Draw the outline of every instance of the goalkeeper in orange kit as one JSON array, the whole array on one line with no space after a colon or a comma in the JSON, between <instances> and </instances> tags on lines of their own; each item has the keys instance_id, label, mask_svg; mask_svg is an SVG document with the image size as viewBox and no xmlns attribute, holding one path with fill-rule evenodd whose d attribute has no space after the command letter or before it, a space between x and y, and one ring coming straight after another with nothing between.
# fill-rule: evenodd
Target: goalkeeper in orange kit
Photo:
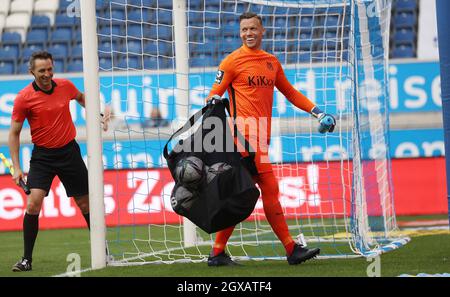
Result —
<instances>
[{"instance_id":1,"label":"goalkeeper in orange kit","mask_svg":"<svg viewBox=\"0 0 450 297\"><path fill-rule=\"evenodd\" d=\"M270 139L271 121L274 87L283 93L287 99L297 107L311 114L319 120L319 129L320 133L332 132L336 124L334 117L321 111L318 107L291 85L287 79L280 63L275 56L261 50L261 42L265 31L260 17L254 13L248 12L240 15L240 35L243 45L225 58L220 65L208 100L219 97L227 90L230 98L230 112L235 119L239 117L245 120L251 118L257 122L258 131L250 131L237 125L238 129L250 143L255 151L255 163L257 172L254 179L261 189L264 212L275 234L285 247L288 263L292 265L298 264L314 257L320 253L320 248L309 249L295 242L289 233L281 205L278 199L279 193L278 182L274 175L268 156L268 150ZM208 266L238 265L224 252L226 244L234 229L234 225L217 233L213 249L208 259Z\"/></svg>"}]
</instances>

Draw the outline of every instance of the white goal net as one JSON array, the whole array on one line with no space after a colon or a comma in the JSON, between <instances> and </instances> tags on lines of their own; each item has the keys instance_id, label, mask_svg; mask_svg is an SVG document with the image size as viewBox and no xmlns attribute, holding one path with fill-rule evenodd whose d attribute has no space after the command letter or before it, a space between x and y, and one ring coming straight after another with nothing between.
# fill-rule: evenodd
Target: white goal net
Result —
<instances>
[{"instance_id":1,"label":"white goal net","mask_svg":"<svg viewBox=\"0 0 450 297\"><path fill-rule=\"evenodd\" d=\"M226 55L241 46L239 35L239 15L247 10L257 13L262 17L266 32L263 42L263 49L275 55L280 61L290 82L322 109L336 116L337 126L334 133L322 134L317 132L317 120L292 105L276 90L274 97L271 146L269 154L279 183L280 199L292 236L322 250L321 257L350 257L356 255L370 256L400 246L409 240L398 235L393 201L388 143L388 115L387 102L389 95L387 72L389 44L390 1L339 0L293 1L183 0L113 0L97 2L97 19L99 70L102 99L112 106L114 116L111 130L104 134L105 182L113 186L105 188L107 243L114 260L110 265L128 265L154 262L205 261L212 247L214 236L205 233L174 213L170 204L170 196L174 183L162 156L162 149L170 136L188 117L201 108L214 80L218 65ZM252 215L235 228L226 250L233 257L244 259L285 259L285 251L265 218L261 200Z\"/></svg>"}]
</instances>

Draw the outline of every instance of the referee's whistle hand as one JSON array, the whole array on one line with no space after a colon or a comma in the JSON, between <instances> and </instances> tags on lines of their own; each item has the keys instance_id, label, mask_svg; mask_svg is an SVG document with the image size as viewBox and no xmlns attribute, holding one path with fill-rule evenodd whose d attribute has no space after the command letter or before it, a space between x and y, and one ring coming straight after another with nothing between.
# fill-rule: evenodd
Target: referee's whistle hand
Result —
<instances>
[{"instance_id":1,"label":"referee's whistle hand","mask_svg":"<svg viewBox=\"0 0 450 297\"><path fill-rule=\"evenodd\" d=\"M17 185L19 185L20 180L23 179L23 173L21 169L19 168L15 168L14 173L12 176L12 178Z\"/></svg>"}]
</instances>

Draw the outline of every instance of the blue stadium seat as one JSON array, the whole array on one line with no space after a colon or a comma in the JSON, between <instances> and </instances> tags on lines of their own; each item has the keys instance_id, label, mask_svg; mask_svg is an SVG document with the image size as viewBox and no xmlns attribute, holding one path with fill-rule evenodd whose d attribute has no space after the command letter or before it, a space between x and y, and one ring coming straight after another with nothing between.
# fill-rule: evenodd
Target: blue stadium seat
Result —
<instances>
[{"instance_id":1,"label":"blue stadium seat","mask_svg":"<svg viewBox=\"0 0 450 297\"><path fill-rule=\"evenodd\" d=\"M15 65L14 61L4 60L0 60L0 75L7 75L14 74L15 72Z\"/></svg>"},{"instance_id":2,"label":"blue stadium seat","mask_svg":"<svg viewBox=\"0 0 450 297\"><path fill-rule=\"evenodd\" d=\"M66 59L58 58L54 58L53 63L54 61L54 72L62 73L65 72L66 65L65 60Z\"/></svg>"},{"instance_id":3,"label":"blue stadium seat","mask_svg":"<svg viewBox=\"0 0 450 297\"><path fill-rule=\"evenodd\" d=\"M261 11L261 14L264 15L272 15L274 11L275 6L264 5Z\"/></svg>"},{"instance_id":4,"label":"blue stadium seat","mask_svg":"<svg viewBox=\"0 0 450 297\"><path fill-rule=\"evenodd\" d=\"M266 29L267 30L269 28L274 26L274 17L272 16L262 16L263 25Z\"/></svg>"},{"instance_id":5,"label":"blue stadium seat","mask_svg":"<svg viewBox=\"0 0 450 297\"><path fill-rule=\"evenodd\" d=\"M67 28L56 28L51 34L50 41L53 42L71 42L72 38L72 30Z\"/></svg>"},{"instance_id":6,"label":"blue stadium seat","mask_svg":"<svg viewBox=\"0 0 450 297\"><path fill-rule=\"evenodd\" d=\"M10 43L6 42L7 43L0 43L1 45L4 49L8 49L16 53L17 53L17 57L20 58L22 46L22 44L19 44L14 42Z\"/></svg>"},{"instance_id":7,"label":"blue stadium seat","mask_svg":"<svg viewBox=\"0 0 450 297\"><path fill-rule=\"evenodd\" d=\"M118 60L120 61L116 64L117 69L118 68L120 69L118 70L135 69L142 69L142 58L139 56L138 56L129 55Z\"/></svg>"},{"instance_id":8,"label":"blue stadium seat","mask_svg":"<svg viewBox=\"0 0 450 297\"><path fill-rule=\"evenodd\" d=\"M142 6L145 7L151 7L156 8L158 4L158 0L142 0Z\"/></svg>"},{"instance_id":9,"label":"blue stadium seat","mask_svg":"<svg viewBox=\"0 0 450 297\"><path fill-rule=\"evenodd\" d=\"M8 55L12 58L15 58L20 56L21 50L21 45L16 43L5 43L0 45L0 51L4 51L4 53L8 53L5 55L9 56Z\"/></svg>"},{"instance_id":10,"label":"blue stadium seat","mask_svg":"<svg viewBox=\"0 0 450 297\"><path fill-rule=\"evenodd\" d=\"M157 26L155 25L150 24L147 24L143 25L143 34L144 38L149 39L156 39L157 37Z\"/></svg>"},{"instance_id":11,"label":"blue stadium seat","mask_svg":"<svg viewBox=\"0 0 450 297\"><path fill-rule=\"evenodd\" d=\"M173 56L173 49L172 44L171 42L159 41L158 42L159 55L167 56L169 57Z\"/></svg>"},{"instance_id":12,"label":"blue stadium seat","mask_svg":"<svg viewBox=\"0 0 450 297\"><path fill-rule=\"evenodd\" d=\"M114 35L119 36L123 35L123 29L121 25L115 24L108 24L103 26L102 26L99 31L99 34L109 36Z\"/></svg>"},{"instance_id":13,"label":"blue stadium seat","mask_svg":"<svg viewBox=\"0 0 450 297\"><path fill-rule=\"evenodd\" d=\"M14 60L16 59L19 53L18 53L17 49L9 46L3 47L3 45L0 49L0 60L10 60L8 59Z\"/></svg>"},{"instance_id":14,"label":"blue stadium seat","mask_svg":"<svg viewBox=\"0 0 450 297\"><path fill-rule=\"evenodd\" d=\"M137 40L128 39L126 44L126 48L125 48L127 52L131 53L140 54L142 53L142 45L141 41Z\"/></svg>"},{"instance_id":15,"label":"blue stadium seat","mask_svg":"<svg viewBox=\"0 0 450 297\"><path fill-rule=\"evenodd\" d=\"M57 14L55 18L55 24L54 22L55 27L60 28L68 28L72 29L76 24L76 19L75 17L71 17L66 14Z\"/></svg>"},{"instance_id":16,"label":"blue stadium seat","mask_svg":"<svg viewBox=\"0 0 450 297\"><path fill-rule=\"evenodd\" d=\"M273 52L278 52L285 51L286 49L286 40L282 39L277 39L273 41Z\"/></svg>"},{"instance_id":17,"label":"blue stadium seat","mask_svg":"<svg viewBox=\"0 0 450 297\"><path fill-rule=\"evenodd\" d=\"M172 23L172 11L169 10L159 9L157 15L157 20L159 24L164 24L171 25Z\"/></svg>"},{"instance_id":18,"label":"blue stadium seat","mask_svg":"<svg viewBox=\"0 0 450 297\"><path fill-rule=\"evenodd\" d=\"M418 5L417 0L398 0L394 1L394 7L396 11L415 11L418 9Z\"/></svg>"},{"instance_id":19,"label":"blue stadium seat","mask_svg":"<svg viewBox=\"0 0 450 297\"><path fill-rule=\"evenodd\" d=\"M79 44L75 44L71 49L71 54L70 54L73 60L74 59L81 58L82 56L82 46L80 42Z\"/></svg>"},{"instance_id":20,"label":"blue stadium seat","mask_svg":"<svg viewBox=\"0 0 450 297\"><path fill-rule=\"evenodd\" d=\"M216 43L212 42L209 42L204 44L198 45L197 46L193 48L193 53L192 51L193 56L211 56L215 53L217 53L218 49Z\"/></svg>"},{"instance_id":21,"label":"blue stadium seat","mask_svg":"<svg viewBox=\"0 0 450 297\"><path fill-rule=\"evenodd\" d=\"M189 36L188 37L189 42L203 42L203 28L189 27L188 32Z\"/></svg>"},{"instance_id":22,"label":"blue stadium seat","mask_svg":"<svg viewBox=\"0 0 450 297\"><path fill-rule=\"evenodd\" d=\"M230 12L238 14L240 14L246 11L247 11L249 5L246 3L240 3L224 2L222 6L222 11L225 12Z\"/></svg>"},{"instance_id":23,"label":"blue stadium seat","mask_svg":"<svg viewBox=\"0 0 450 297\"><path fill-rule=\"evenodd\" d=\"M112 61L111 57L101 56L99 58L99 65L100 69L104 71L108 71L112 69Z\"/></svg>"},{"instance_id":24,"label":"blue stadium seat","mask_svg":"<svg viewBox=\"0 0 450 297\"><path fill-rule=\"evenodd\" d=\"M249 8L249 11L259 14L260 14L262 10L264 5L256 4L251 4Z\"/></svg>"},{"instance_id":25,"label":"blue stadium seat","mask_svg":"<svg viewBox=\"0 0 450 297\"><path fill-rule=\"evenodd\" d=\"M205 10L212 11L219 11L221 6L221 2L224 2L220 0L207 0L209 1L205 1Z\"/></svg>"},{"instance_id":26,"label":"blue stadium seat","mask_svg":"<svg viewBox=\"0 0 450 297\"><path fill-rule=\"evenodd\" d=\"M311 50L312 48L312 32L311 32L305 31L307 32L301 32L300 35L300 40L299 49L306 50Z\"/></svg>"},{"instance_id":27,"label":"blue stadium seat","mask_svg":"<svg viewBox=\"0 0 450 297\"><path fill-rule=\"evenodd\" d=\"M129 37L142 38L143 35L142 26L141 24L129 24L126 29L127 29L127 36Z\"/></svg>"},{"instance_id":28,"label":"blue stadium seat","mask_svg":"<svg viewBox=\"0 0 450 297\"><path fill-rule=\"evenodd\" d=\"M143 11L140 9L132 9L127 15L127 20L133 22L141 22L143 18Z\"/></svg>"},{"instance_id":29,"label":"blue stadium seat","mask_svg":"<svg viewBox=\"0 0 450 297\"><path fill-rule=\"evenodd\" d=\"M112 24L124 24L124 23L126 19L126 7L118 7L120 8L115 8L111 10L111 14L110 16Z\"/></svg>"},{"instance_id":30,"label":"blue stadium seat","mask_svg":"<svg viewBox=\"0 0 450 297\"><path fill-rule=\"evenodd\" d=\"M209 11L204 13L204 18L205 24L206 26L217 27L218 29L220 22L220 13L216 12L209 12Z\"/></svg>"},{"instance_id":31,"label":"blue stadium seat","mask_svg":"<svg viewBox=\"0 0 450 297\"><path fill-rule=\"evenodd\" d=\"M215 28L210 28L206 27L205 29L204 27L204 32L205 38L209 40L213 40L217 39L217 36L220 36L220 30Z\"/></svg>"},{"instance_id":32,"label":"blue stadium seat","mask_svg":"<svg viewBox=\"0 0 450 297\"><path fill-rule=\"evenodd\" d=\"M17 72L19 74L27 74L29 71L28 65L28 61L24 61L26 62L22 62L18 67Z\"/></svg>"},{"instance_id":33,"label":"blue stadium seat","mask_svg":"<svg viewBox=\"0 0 450 297\"><path fill-rule=\"evenodd\" d=\"M219 48L222 53L230 53L235 50L239 48L241 45L241 40L238 38L231 37L227 37L224 39L224 43Z\"/></svg>"},{"instance_id":34,"label":"blue stadium seat","mask_svg":"<svg viewBox=\"0 0 450 297\"><path fill-rule=\"evenodd\" d=\"M274 22L273 26L275 27L279 27L284 28L287 26L287 20L286 16L281 16L275 15Z\"/></svg>"},{"instance_id":35,"label":"blue stadium seat","mask_svg":"<svg viewBox=\"0 0 450 297\"><path fill-rule=\"evenodd\" d=\"M78 28L78 29L73 32L73 41L76 43L81 43L82 41L82 34L81 29Z\"/></svg>"},{"instance_id":36,"label":"blue stadium seat","mask_svg":"<svg viewBox=\"0 0 450 297\"><path fill-rule=\"evenodd\" d=\"M198 11L203 10L203 1L188 1L188 10L191 11Z\"/></svg>"},{"instance_id":37,"label":"blue stadium seat","mask_svg":"<svg viewBox=\"0 0 450 297\"><path fill-rule=\"evenodd\" d=\"M203 24L204 20L204 16L202 11L189 11L187 16L189 25L192 26L199 26L199 24Z\"/></svg>"},{"instance_id":38,"label":"blue stadium seat","mask_svg":"<svg viewBox=\"0 0 450 297\"><path fill-rule=\"evenodd\" d=\"M158 6L159 8L168 9L172 10L173 6L172 7L173 3L172 0L158 0Z\"/></svg>"},{"instance_id":39,"label":"blue stadium seat","mask_svg":"<svg viewBox=\"0 0 450 297\"><path fill-rule=\"evenodd\" d=\"M232 20L234 21L230 21L224 24L222 28L223 34L223 36L238 36L240 26L238 21Z\"/></svg>"},{"instance_id":40,"label":"blue stadium seat","mask_svg":"<svg viewBox=\"0 0 450 297\"><path fill-rule=\"evenodd\" d=\"M411 12L404 11L402 12L396 13L394 17L394 23L393 23L395 28L409 27L413 27L416 25L417 21L417 16L415 13Z\"/></svg>"},{"instance_id":41,"label":"blue stadium seat","mask_svg":"<svg viewBox=\"0 0 450 297\"><path fill-rule=\"evenodd\" d=\"M11 43L22 43L21 36L19 33L15 32L3 32L1 42L2 40L2 43L8 42Z\"/></svg>"},{"instance_id":42,"label":"blue stadium seat","mask_svg":"<svg viewBox=\"0 0 450 297\"><path fill-rule=\"evenodd\" d=\"M95 3L95 9L98 10L104 10L107 6L108 8L108 1L104 0L96 0ZM65 0L61 0L63 1Z\"/></svg>"},{"instance_id":43,"label":"blue stadium seat","mask_svg":"<svg viewBox=\"0 0 450 297\"><path fill-rule=\"evenodd\" d=\"M31 17L31 21L30 26L32 29L35 28L40 28L42 27L46 28L50 28L51 24L49 17L45 15L34 15Z\"/></svg>"},{"instance_id":44,"label":"blue stadium seat","mask_svg":"<svg viewBox=\"0 0 450 297\"><path fill-rule=\"evenodd\" d=\"M415 43L416 34L414 30L411 28L400 28L402 29L397 29L394 33L393 39L394 43L398 44L399 43L408 43L412 44Z\"/></svg>"},{"instance_id":45,"label":"blue stadium seat","mask_svg":"<svg viewBox=\"0 0 450 297\"><path fill-rule=\"evenodd\" d=\"M145 54L152 55L157 55L158 53L158 46L157 41L153 40L149 40L151 41L146 41L145 45L144 46L144 50L143 50Z\"/></svg>"},{"instance_id":46,"label":"blue stadium seat","mask_svg":"<svg viewBox=\"0 0 450 297\"><path fill-rule=\"evenodd\" d=\"M144 69L150 70L154 70L158 69L158 60L156 56L145 56L144 59Z\"/></svg>"},{"instance_id":47,"label":"blue stadium seat","mask_svg":"<svg viewBox=\"0 0 450 297\"><path fill-rule=\"evenodd\" d=\"M44 43L48 41L48 37L49 33L47 28L40 28L36 29L33 29L27 33L26 40L27 43Z\"/></svg>"},{"instance_id":48,"label":"blue stadium seat","mask_svg":"<svg viewBox=\"0 0 450 297\"><path fill-rule=\"evenodd\" d=\"M313 27L313 17L311 16L300 16L300 28L301 26L303 31L305 28L310 29Z\"/></svg>"},{"instance_id":49,"label":"blue stadium seat","mask_svg":"<svg viewBox=\"0 0 450 297\"><path fill-rule=\"evenodd\" d=\"M115 39L111 39L113 40L105 40L100 42L98 46L99 55L101 54L105 54L109 55L113 52L121 51L122 49L122 47L121 42Z\"/></svg>"},{"instance_id":50,"label":"blue stadium seat","mask_svg":"<svg viewBox=\"0 0 450 297\"><path fill-rule=\"evenodd\" d=\"M400 44L402 45L395 46L392 51L391 54L392 58L410 58L415 57L415 51L413 46L404 44Z\"/></svg>"},{"instance_id":51,"label":"blue stadium seat","mask_svg":"<svg viewBox=\"0 0 450 297\"><path fill-rule=\"evenodd\" d=\"M76 59L74 59L69 62L67 66L67 71L70 72L82 72L83 70L83 64L82 60Z\"/></svg>"},{"instance_id":52,"label":"blue stadium seat","mask_svg":"<svg viewBox=\"0 0 450 297\"><path fill-rule=\"evenodd\" d=\"M288 9L287 7L277 6L274 10L274 14L279 15L287 15L288 13Z\"/></svg>"},{"instance_id":53,"label":"blue stadium seat","mask_svg":"<svg viewBox=\"0 0 450 297\"><path fill-rule=\"evenodd\" d=\"M22 60L29 60L29 59L34 52L44 50L47 48L41 44L32 44L30 45L25 45L23 49L22 50Z\"/></svg>"},{"instance_id":54,"label":"blue stadium seat","mask_svg":"<svg viewBox=\"0 0 450 297\"><path fill-rule=\"evenodd\" d=\"M160 39L168 41L172 40L173 37L172 28L171 26L164 26L160 25L159 27L158 25L158 39Z\"/></svg>"},{"instance_id":55,"label":"blue stadium seat","mask_svg":"<svg viewBox=\"0 0 450 297\"><path fill-rule=\"evenodd\" d=\"M58 43L48 47L47 50L52 54L55 59L58 58L64 58L68 57L68 48L67 44L59 43Z\"/></svg>"},{"instance_id":56,"label":"blue stadium seat","mask_svg":"<svg viewBox=\"0 0 450 297\"><path fill-rule=\"evenodd\" d=\"M325 19L325 24L324 22L325 27L338 27L339 23L339 16L335 15L327 15Z\"/></svg>"},{"instance_id":57,"label":"blue stadium seat","mask_svg":"<svg viewBox=\"0 0 450 297\"><path fill-rule=\"evenodd\" d=\"M287 52L298 52L299 48L299 41L297 40L287 40L286 42Z\"/></svg>"}]
</instances>

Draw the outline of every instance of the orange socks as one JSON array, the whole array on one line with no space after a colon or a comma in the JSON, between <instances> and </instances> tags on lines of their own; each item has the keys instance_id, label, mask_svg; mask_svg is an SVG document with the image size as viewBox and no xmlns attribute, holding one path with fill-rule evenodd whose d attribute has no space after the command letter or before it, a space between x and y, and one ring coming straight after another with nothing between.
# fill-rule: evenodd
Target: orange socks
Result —
<instances>
[{"instance_id":1,"label":"orange socks","mask_svg":"<svg viewBox=\"0 0 450 297\"><path fill-rule=\"evenodd\" d=\"M286 250L287 255L290 255L292 253L294 246L294 242L289 232L288 226L287 226L282 208L278 198L279 198L279 193L278 182L274 176L273 172L267 172L259 175L257 179L258 185L261 187L264 210L266 217L278 239L282 242Z\"/></svg>"},{"instance_id":2,"label":"orange socks","mask_svg":"<svg viewBox=\"0 0 450 297\"><path fill-rule=\"evenodd\" d=\"M216 238L213 249L213 256L216 256L224 251L226 244L232 233L235 227L236 226L232 226L228 228L217 232Z\"/></svg>"}]
</instances>

